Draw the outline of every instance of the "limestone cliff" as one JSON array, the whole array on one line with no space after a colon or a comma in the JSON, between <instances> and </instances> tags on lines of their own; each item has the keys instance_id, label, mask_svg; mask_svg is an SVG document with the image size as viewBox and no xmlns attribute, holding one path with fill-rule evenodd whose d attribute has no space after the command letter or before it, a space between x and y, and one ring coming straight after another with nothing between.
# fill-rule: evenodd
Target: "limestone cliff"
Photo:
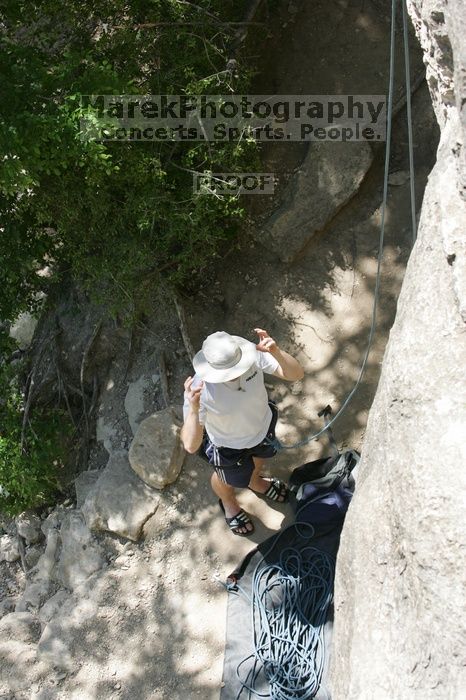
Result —
<instances>
[{"instance_id":1,"label":"limestone cliff","mask_svg":"<svg viewBox=\"0 0 466 700\"><path fill-rule=\"evenodd\" d=\"M385 356L379 385L369 418L360 467L358 487L345 524L337 566L335 636L332 668L333 700L408 700L453 699L465 697L464 651L465 641L465 495L466 371L466 277L465 273L466 219L464 140L466 129L466 6L459 0L415 0L409 4L409 11L424 52L428 83L441 132L437 159L424 195L417 241L411 254Z\"/></svg>"}]
</instances>

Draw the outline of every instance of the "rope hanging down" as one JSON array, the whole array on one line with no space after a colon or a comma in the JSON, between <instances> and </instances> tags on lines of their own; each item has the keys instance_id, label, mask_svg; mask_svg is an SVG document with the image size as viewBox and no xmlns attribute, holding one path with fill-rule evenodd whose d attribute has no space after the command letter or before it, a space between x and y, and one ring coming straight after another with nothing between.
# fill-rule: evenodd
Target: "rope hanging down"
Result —
<instances>
[{"instance_id":1,"label":"rope hanging down","mask_svg":"<svg viewBox=\"0 0 466 700\"><path fill-rule=\"evenodd\" d=\"M392 0L391 17L389 80L389 85L387 111L387 125L383 189L383 197L381 209L381 221L379 239L377 268L374 292L374 299L369 336L359 373L355 384L343 402L339 409L325 427L309 437L290 445L284 445L277 439L272 440L266 439L274 446L277 451L298 448L307 444L321 435L333 424L344 411L360 385L366 367L376 328L376 317L380 286L381 266L383 251L385 231L385 224L388 190L389 167L391 148L392 120L394 85L395 46L395 25L397 0ZM406 0L401 0L403 8L403 19L405 56L407 103L409 151L411 210L413 233L413 243L416 237L416 226L414 188L413 148L411 114L411 94L408 37L406 15Z\"/></svg>"},{"instance_id":2,"label":"rope hanging down","mask_svg":"<svg viewBox=\"0 0 466 700\"><path fill-rule=\"evenodd\" d=\"M411 102L411 84L410 69L409 46L407 15L406 0L401 0L402 4L403 24L403 39L404 47L405 69L406 99L408 137L409 166L410 180L411 226L412 224L412 238L413 246L416 240L417 228L416 222L415 199L414 161L413 156L413 140L412 125Z\"/></svg>"}]
</instances>

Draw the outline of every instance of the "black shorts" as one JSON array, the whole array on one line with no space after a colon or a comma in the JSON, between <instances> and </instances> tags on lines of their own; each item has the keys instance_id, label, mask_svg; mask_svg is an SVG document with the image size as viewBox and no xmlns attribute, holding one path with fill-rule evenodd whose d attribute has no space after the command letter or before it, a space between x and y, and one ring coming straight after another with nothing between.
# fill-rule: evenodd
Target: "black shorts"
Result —
<instances>
[{"instance_id":1,"label":"black shorts","mask_svg":"<svg viewBox=\"0 0 466 700\"><path fill-rule=\"evenodd\" d=\"M278 416L278 410L275 404L269 400L269 405L272 412L272 419L266 435L261 443L251 448L240 449L225 447L219 447L213 444L205 432L201 447L198 454L213 466L219 478L226 484L239 488L244 488L248 486L254 469L253 457L268 458L273 457L278 450L266 440L275 438L275 428Z\"/></svg>"}]
</instances>

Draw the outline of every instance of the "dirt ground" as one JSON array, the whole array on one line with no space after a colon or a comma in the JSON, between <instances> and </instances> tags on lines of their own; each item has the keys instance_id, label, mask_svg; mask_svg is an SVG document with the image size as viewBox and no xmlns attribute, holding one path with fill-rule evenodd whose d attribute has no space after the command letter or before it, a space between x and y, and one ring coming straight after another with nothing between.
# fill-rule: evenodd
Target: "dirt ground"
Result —
<instances>
[{"instance_id":1,"label":"dirt ground","mask_svg":"<svg viewBox=\"0 0 466 700\"><path fill-rule=\"evenodd\" d=\"M240 492L240 504L252 515L257 529L249 539L229 534L210 488L208 466L189 455L178 480L162 492L159 510L146 526L146 539L137 545L106 535L98 537L108 554L108 566L93 577L85 595L96 604L94 614L78 613L68 633L75 666L62 677L55 673L10 696L46 700L123 698L129 700L218 699L222 674L227 594L221 583L248 551L292 517L288 506L269 505L249 492ZM383 150L379 150L358 194L307 247L298 260L284 265L246 229L238 244L215 262L197 298L183 298L191 338L196 351L208 333L221 329L255 340L253 327L266 328L282 347L298 357L305 369L305 379L290 386L271 378L269 388L281 411L277 435L288 446L322 427L316 412L328 403L336 411L355 383L367 342L372 312L382 198ZM285 2L276 16L269 18L269 35L256 44L260 53L256 92L286 94L380 94L386 92L388 24L376 4L365 2ZM340 448L362 447L367 416L376 390L382 360L411 247L409 185L390 186L376 335L361 386L334 430ZM128 383L157 372L157 353L163 348L168 359L170 400L180 405L184 380L192 371L182 344L175 313L165 300L154 299L154 313L136 335L131 366L125 380L126 357L113 367L102 400L103 412L125 442L130 434L123 403ZM280 179L279 193L274 199L255 197L250 203L251 225L263 227L278 204L281 191L306 154L304 144L269 144L263 149L264 172L274 171ZM413 96L417 209L435 156L437 131L425 83ZM326 452L326 439L318 439L299 449L281 451L270 463L270 472L286 479L293 468ZM395 119L391 171L407 170L407 139L404 110ZM103 466L108 456L101 444L93 452L91 466ZM148 398L147 412L163 407L156 386ZM421 66L417 49L413 55L413 71Z\"/></svg>"}]
</instances>

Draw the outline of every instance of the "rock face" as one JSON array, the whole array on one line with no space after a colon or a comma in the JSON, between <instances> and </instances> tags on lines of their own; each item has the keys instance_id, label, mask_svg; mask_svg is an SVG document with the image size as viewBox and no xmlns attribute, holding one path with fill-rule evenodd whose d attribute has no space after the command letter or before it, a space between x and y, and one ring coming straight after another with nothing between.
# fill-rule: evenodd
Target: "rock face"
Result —
<instances>
[{"instance_id":1,"label":"rock face","mask_svg":"<svg viewBox=\"0 0 466 700\"><path fill-rule=\"evenodd\" d=\"M311 142L305 159L299 171L289 184L284 203L270 220L268 228L260 234L260 242L272 248L284 262L291 262L317 232L321 230L338 211L341 207L345 205L358 190L362 181L372 162L373 157L371 148L367 142L325 142Z\"/></svg>"},{"instance_id":2,"label":"rock face","mask_svg":"<svg viewBox=\"0 0 466 700\"><path fill-rule=\"evenodd\" d=\"M155 413L142 421L132 442L129 452L129 460L132 468L144 482L155 488L160 489L176 480L180 472L185 456L185 451L180 438L180 426L172 408L169 407Z\"/></svg>"},{"instance_id":3,"label":"rock face","mask_svg":"<svg viewBox=\"0 0 466 700\"><path fill-rule=\"evenodd\" d=\"M37 368L35 403L48 403L60 394L59 375L75 386L81 386L90 407L94 388L94 383L107 375L110 363L117 355L126 353L128 330L118 326L104 313L102 308L91 303L84 292L70 280L64 280L63 287L49 297L49 305L38 320L31 349L31 361ZM84 358L82 378L79 372ZM56 358L55 364L52 357Z\"/></svg>"},{"instance_id":4,"label":"rock face","mask_svg":"<svg viewBox=\"0 0 466 700\"><path fill-rule=\"evenodd\" d=\"M453 119L458 120L455 129L455 135L452 139L458 176L458 183L461 196L466 200L466 154L463 149L466 135L466 105L464 101L466 72L466 47L464 39L466 30L466 14L463 3L459 0L449 3L445 0L413 0L410 4L409 11L424 53L424 62L426 66L426 77L431 93L434 110L441 128Z\"/></svg>"},{"instance_id":5,"label":"rock face","mask_svg":"<svg viewBox=\"0 0 466 700\"><path fill-rule=\"evenodd\" d=\"M466 680L463 662L466 610L465 509L464 505L466 452L464 442L466 419L466 330L465 247L466 209L462 147L465 130L465 54L466 10L457 3L413 1L409 8L426 57L428 81L442 134L436 163L425 193L417 240L410 259L399 300L396 319L387 346L378 390L369 417L356 494L350 507L344 527L337 564L335 629L332 674L333 700L454 699L464 697Z\"/></svg>"},{"instance_id":6,"label":"rock face","mask_svg":"<svg viewBox=\"0 0 466 700\"><path fill-rule=\"evenodd\" d=\"M114 452L94 487L89 493L82 507L82 511L89 528L95 530L107 530L136 541L140 537L144 523L157 509L159 500L158 494L140 479L130 467L127 452Z\"/></svg>"}]
</instances>

